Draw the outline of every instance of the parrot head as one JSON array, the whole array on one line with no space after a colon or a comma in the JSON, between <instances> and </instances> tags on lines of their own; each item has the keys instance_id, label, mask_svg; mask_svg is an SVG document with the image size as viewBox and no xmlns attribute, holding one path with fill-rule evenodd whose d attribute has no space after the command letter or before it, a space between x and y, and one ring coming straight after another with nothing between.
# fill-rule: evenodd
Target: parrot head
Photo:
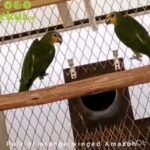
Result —
<instances>
[{"instance_id":1,"label":"parrot head","mask_svg":"<svg viewBox=\"0 0 150 150\"><path fill-rule=\"evenodd\" d=\"M62 36L60 35L61 34L56 31L49 31L49 32L45 34L41 40L48 41L50 43L54 43L52 44L56 43L60 43L61 45L62 41Z\"/></svg>"},{"instance_id":2,"label":"parrot head","mask_svg":"<svg viewBox=\"0 0 150 150\"><path fill-rule=\"evenodd\" d=\"M62 41L62 37L58 32L54 31L52 33L52 39L53 43L60 43L61 45Z\"/></svg>"},{"instance_id":3,"label":"parrot head","mask_svg":"<svg viewBox=\"0 0 150 150\"><path fill-rule=\"evenodd\" d=\"M119 21L120 18L122 18L122 14L118 12L114 12L110 13L110 14L106 16L106 24L112 24L117 25Z\"/></svg>"}]
</instances>

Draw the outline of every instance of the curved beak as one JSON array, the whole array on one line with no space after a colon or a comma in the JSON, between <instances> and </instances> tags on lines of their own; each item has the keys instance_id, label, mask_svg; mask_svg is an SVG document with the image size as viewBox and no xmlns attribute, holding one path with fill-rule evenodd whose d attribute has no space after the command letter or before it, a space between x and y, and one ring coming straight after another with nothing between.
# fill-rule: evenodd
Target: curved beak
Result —
<instances>
[{"instance_id":1,"label":"curved beak","mask_svg":"<svg viewBox=\"0 0 150 150\"><path fill-rule=\"evenodd\" d=\"M107 19L105 20L106 24L110 24L111 22L111 20L109 19Z\"/></svg>"},{"instance_id":2,"label":"curved beak","mask_svg":"<svg viewBox=\"0 0 150 150\"><path fill-rule=\"evenodd\" d=\"M106 24L110 24L111 22L110 16L108 14L105 19Z\"/></svg>"},{"instance_id":3,"label":"curved beak","mask_svg":"<svg viewBox=\"0 0 150 150\"><path fill-rule=\"evenodd\" d=\"M57 42L60 43L61 46L62 42L63 41L61 36L57 38Z\"/></svg>"}]
</instances>

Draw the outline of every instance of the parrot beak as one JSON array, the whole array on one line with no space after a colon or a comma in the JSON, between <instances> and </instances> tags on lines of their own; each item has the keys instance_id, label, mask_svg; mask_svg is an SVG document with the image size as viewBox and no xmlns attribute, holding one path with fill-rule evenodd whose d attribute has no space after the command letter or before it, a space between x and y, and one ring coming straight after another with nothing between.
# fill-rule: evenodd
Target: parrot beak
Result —
<instances>
[{"instance_id":1,"label":"parrot beak","mask_svg":"<svg viewBox=\"0 0 150 150\"><path fill-rule=\"evenodd\" d=\"M105 20L106 24L110 24L111 23L111 19L109 15L107 15Z\"/></svg>"},{"instance_id":2,"label":"parrot beak","mask_svg":"<svg viewBox=\"0 0 150 150\"><path fill-rule=\"evenodd\" d=\"M61 46L62 42L62 37L58 37L57 40L58 44L59 42Z\"/></svg>"},{"instance_id":3,"label":"parrot beak","mask_svg":"<svg viewBox=\"0 0 150 150\"><path fill-rule=\"evenodd\" d=\"M52 41L53 39L53 43L59 43L61 46L62 42L62 37L60 36L55 37L57 36L53 37Z\"/></svg>"},{"instance_id":4,"label":"parrot beak","mask_svg":"<svg viewBox=\"0 0 150 150\"><path fill-rule=\"evenodd\" d=\"M117 18L115 14L116 13L112 13L108 15L107 15L105 20L106 24L110 24L117 25Z\"/></svg>"},{"instance_id":5,"label":"parrot beak","mask_svg":"<svg viewBox=\"0 0 150 150\"><path fill-rule=\"evenodd\" d=\"M111 20L110 19L106 19L106 24L108 24L106 25L111 24Z\"/></svg>"}]
</instances>

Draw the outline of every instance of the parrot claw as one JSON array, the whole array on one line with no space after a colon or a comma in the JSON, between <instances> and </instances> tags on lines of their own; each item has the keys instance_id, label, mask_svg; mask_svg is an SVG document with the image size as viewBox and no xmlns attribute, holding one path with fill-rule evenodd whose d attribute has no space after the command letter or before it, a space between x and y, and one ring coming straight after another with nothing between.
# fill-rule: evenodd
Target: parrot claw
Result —
<instances>
[{"instance_id":1,"label":"parrot claw","mask_svg":"<svg viewBox=\"0 0 150 150\"><path fill-rule=\"evenodd\" d=\"M45 73L40 76L39 77L40 81L41 80L46 76L49 74L48 73Z\"/></svg>"},{"instance_id":2,"label":"parrot claw","mask_svg":"<svg viewBox=\"0 0 150 150\"><path fill-rule=\"evenodd\" d=\"M142 57L141 53L140 55L134 55L129 59L135 59L141 62L142 61L141 57Z\"/></svg>"}]
</instances>

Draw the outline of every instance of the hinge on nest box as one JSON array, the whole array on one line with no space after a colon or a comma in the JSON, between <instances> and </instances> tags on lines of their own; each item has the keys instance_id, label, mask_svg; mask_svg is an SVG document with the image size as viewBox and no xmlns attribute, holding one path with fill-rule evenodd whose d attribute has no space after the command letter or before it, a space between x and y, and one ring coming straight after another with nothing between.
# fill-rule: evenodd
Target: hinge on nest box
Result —
<instances>
[{"instance_id":1,"label":"hinge on nest box","mask_svg":"<svg viewBox=\"0 0 150 150\"><path fill-rule=\"evenodd\" d=\"M118 56L118 50L114 50L116 51L113 51L114 63L115 69L116 71L120 71L121 70L121 66Z\"/></svg>"},{"instance_id":2,"label":"hinge on nest box","mask_svg":"<svg viewBox=\"0 0 150 150\"><path fill-rule=\"evenodd\" d=\"M73 59L69 59L68 62L68 63L70 67L70 73L71 79L76 79L77 77L77 73L75 69L74 62L73 64Z\"/></svg>"}]
</instances>

